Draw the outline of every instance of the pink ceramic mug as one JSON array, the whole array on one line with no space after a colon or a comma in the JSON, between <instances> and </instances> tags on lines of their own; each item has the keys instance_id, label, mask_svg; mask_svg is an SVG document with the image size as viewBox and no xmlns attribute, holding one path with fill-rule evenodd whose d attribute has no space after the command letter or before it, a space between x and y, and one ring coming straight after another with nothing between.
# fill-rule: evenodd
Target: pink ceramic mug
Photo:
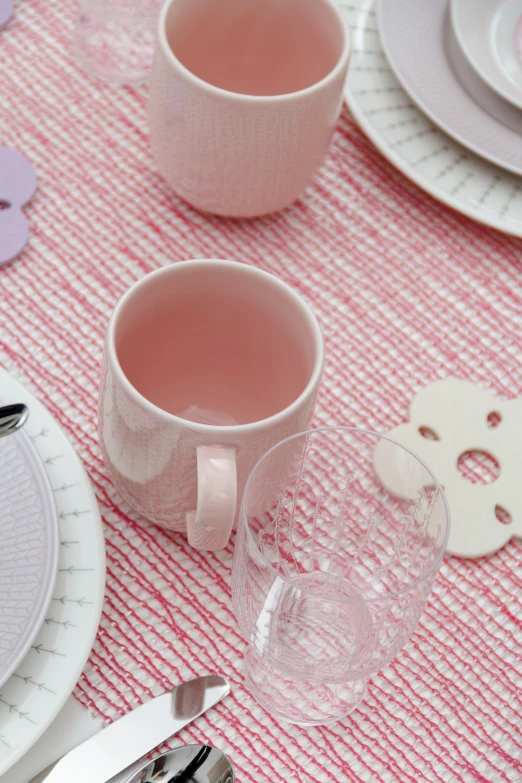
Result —
<instances>
[{"instance_id":1,"label":"pink ceramic mug","mask_svg":"<svg viewBox=\"0 0 522 783\"><path fill-rule=\"evenodd\" d=\"M105 460L117 488L135 510L158 525L188 533L190 544L199 549L219 549L225 547L235 522L246 479L258 459L275 443L309 427L323 365L323 343L319 326L312 311L292 288L266 272L237 262L214 260L182 261L153 272L131 287L119 302L109 323L102 374L99 419L100 434Z\"/></svg>"},{"instance_id":2,"label":"pink ceramic mug","mask_svg":"<svg viewBox=\"0 0 522 783\"><path fill-rule=\"evenodd\" d=\"M149 121L151 143L160 172L177 193L196 208L228 217L253 217L279 210L293 202L311 181L326 152L341 109L344 83L350 54L350 36L334 0L167 0L159 17L159 31L150 88Z\"/></svg>"}]
</instances>

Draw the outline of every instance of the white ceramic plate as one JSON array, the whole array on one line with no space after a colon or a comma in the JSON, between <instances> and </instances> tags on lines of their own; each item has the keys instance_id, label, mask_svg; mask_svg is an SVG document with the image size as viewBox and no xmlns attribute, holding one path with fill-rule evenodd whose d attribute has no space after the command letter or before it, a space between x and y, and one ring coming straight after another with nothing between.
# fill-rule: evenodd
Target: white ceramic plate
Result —
<instances>
[{"instance_id":1,"label":"white ceramic plate","mask_svg":"<svg viewBox=\"0 0 522 783\"><path fill-rule=\"evenodd\" d=\"M339 4L352 30L353 46L345 96L353 116L366 134L389 161L410 179L433 196L454 209L480 222L515 236L522 236L522 179L484 161L459 145L441 131L418 109L398 82L387 62L381 43L377 27L375 0L340 0Z\"/></svg>"},{"instance_id":2,"label":"white ceramic plate","mask_svg":"<svg viewBox=\"0 0 522 783\"><path fill-rule=\"evenodd\" d=\"M517 26L522 16L522 0L460 0L452 0L450 5L452 26L460 47L470 64L481 78L495 91L506 100L522 109L522 65L516 52L515 37Z\"/></svg>"},{"instance_id":3,"label":"white ceramic plate","mask_svg":"<svg viewBox=\"0 0 522 783\"><path fill-rule=\"evenodd\" d=\"M21 431L0 439L0 687L4 684L26 655L44 619L56 578L59 546L57 515L53 494L41 461L26 433Z\"/></svg>"},{"instance_id":4,"label":"white ceramic plate","mask_svg":"<svg viewBox=\"0 0 522 783\"><path fill-rule=\"evenodd\" d=\"M480 156L517 174L522 174L522 112L504 101L481 80L470 67L455 41L450 22L447 0L430 0L426 3L415 0L377 0L377 17L381 41L389 63L403 87L417 105L435 123L456 140Z\"/></svg>"},{"instance_id":5,"label":"white ceramic plate","mask_svg":"<svg viewBox=\"0 0 522 783\"><path fill-rule=\"evenodd\" d=\"M51 723L72 691L88 658L96 633L102 608L105 578L105 557L102 525L97 505L87 476L74 450L56 423L41 404L4 371L0 369L0 398L6 403L25 402L30 410L30 416L24 428L41 460L54 495L58 514L60 541L57 578L51 600L42 626L35 638L29 651L15 672L0 689L0 776L27 751Z\"/></svg>"}]
</instances>

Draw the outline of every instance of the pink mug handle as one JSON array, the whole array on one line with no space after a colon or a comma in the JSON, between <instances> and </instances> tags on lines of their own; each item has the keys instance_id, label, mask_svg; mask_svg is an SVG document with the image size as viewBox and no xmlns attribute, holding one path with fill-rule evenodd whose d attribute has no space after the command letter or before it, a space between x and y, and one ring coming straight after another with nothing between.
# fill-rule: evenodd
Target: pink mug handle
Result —
<instances>
[{"instance_id":1,"label":"pink mug handle","mask_svg":"<svg viewBox=\"0 0 522 783\"><path fill-rule=\"evenodd\" d=\"M196 549L212 551L225 548L229 540L235 518L237 498L236 448L217 445L200 445L197 449L197 469L198 489L197 508L195 512L188 512L186 518L189 544Z\"/></svg>"}]
</instances>

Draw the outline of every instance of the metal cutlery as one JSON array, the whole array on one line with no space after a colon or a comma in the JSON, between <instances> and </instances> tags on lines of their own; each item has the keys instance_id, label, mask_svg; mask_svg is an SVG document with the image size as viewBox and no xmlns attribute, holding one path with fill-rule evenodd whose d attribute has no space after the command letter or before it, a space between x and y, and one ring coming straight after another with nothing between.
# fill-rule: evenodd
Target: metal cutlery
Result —
<instances>
[{"instance_id":1,"label":"metal cutlery","mask_svg":"<svg viewBox=\"0 0 522 783\"><path fill-rule=\"evenodd\" d=\"M167 752L148 762L130 776L126 783L234 783L235 779L234 770L230 761L224 753L213 747L204 745L186 745Z\"/></svg>"},{"instance_id":2,"label":"metal cutlery","mask_svg":"<svg viewBox=\"0 0 522 783\"><path fill-rule=\"evenodd\" d=\"M25 404L19 403L20 404L15 404L0 406L0 438L9 435L22 427L25 423L29 414L29 409Z\"/></svg>"},{"instance_id":3,"label":"metal cutlery","mask_svg":"<svg viewBox=\"0 0 522 783\"><path fill-rule=\"evenodd\" d=\"M40 780L51 783L104 783L175 734L220 701L231 690L228 681L220 675L209 675L184 682L170 691L147 702L113 723L61 758Z\"/></svg>"}]
</instances>

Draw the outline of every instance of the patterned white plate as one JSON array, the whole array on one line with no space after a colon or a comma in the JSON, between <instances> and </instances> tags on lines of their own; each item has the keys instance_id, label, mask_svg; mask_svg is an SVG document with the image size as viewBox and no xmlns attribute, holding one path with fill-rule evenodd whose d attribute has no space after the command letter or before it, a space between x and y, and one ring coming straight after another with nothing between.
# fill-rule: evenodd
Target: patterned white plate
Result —
<instances>
[{"instance_id":1,"label":"patterned white plate","mask_svg":"<svg viewBox=\"0 0 522 783\"><path fill-rule=\"evenodd\" d=\"M352 30L353 48L345 95L353 116L366 134L387 159L417 185L444 203L479 222L516 236L522 236L522 178L485 161L456 143L440 130L419 110L399 84L387 62L378 34L375 5L375 0L338 0Z\"/></svg>"},{"instance_id":2,"label":"patterned white plate","mask_svg":"<svg viewBox=\"0 0 522 783\"><path fill-rule=\"evenodd\" d=\"M26 655L44 619L56 579L59 543L56 506L43 465L27 434L21 431L0 439L0 687L4 684Z\"/></svg>"},{"instance_id":3,"label":"patterned white plate","mask_svg":"<svg viewBox=\"0 0 522 783\"><path fill-rule=\"evenodd\" d=\"M26 752L51 723L74 688L89 655L98 627L103 601L105 578L105 557L102 525L97 505L88 479L77 455L57 424L41 404L4 371L0 369L0 398L6 403L25 402L31 411L25 429L41 459L53 490L59 519L60 539L58 571L53 595L42 626L25 658L15 672L0 689L0 776Z\"/></svg>"}]
</instances>

